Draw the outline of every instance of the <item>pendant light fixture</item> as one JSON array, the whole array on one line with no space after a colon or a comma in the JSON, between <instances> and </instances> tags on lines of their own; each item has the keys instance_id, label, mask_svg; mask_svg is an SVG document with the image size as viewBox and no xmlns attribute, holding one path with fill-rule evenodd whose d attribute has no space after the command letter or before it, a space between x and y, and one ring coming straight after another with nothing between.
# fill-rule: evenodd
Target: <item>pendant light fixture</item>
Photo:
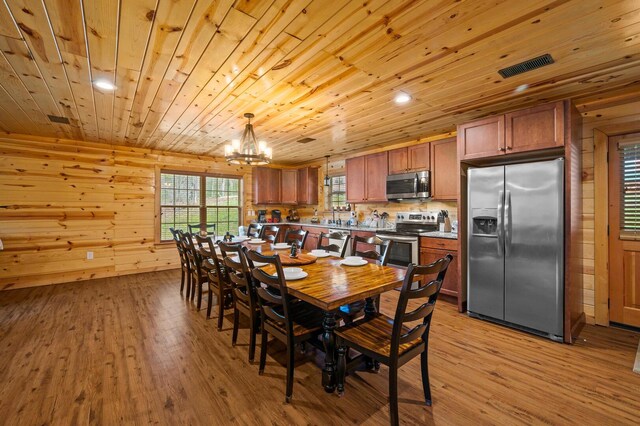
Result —
<instances>
[{"instance_id":1,"label":"pendant light fixture","mask_svg":"<svg viewBox=\"0 0 640 426\"><path fill-rule=\"evenodd\" d=\"M272 149L266 145L264 141L257 142L251 121L254 116L252 113L245 113L244 115L248 120L243 133L241 140L232 140L232 143L225 146L225 157L228 163L233 164L252 165L264 165L270 163L272 158Z\"/></svg>"},{"instance_id":2,"label":"pendant light fixture","mask_svg":"<svg viewBox=\"0 0 640 426\"><path fill-rule=\"evenodd\" d=\"M324 181L324 185L325 187L329 187L330 186L329 167L329 155L325 155L326 160L326 164Z\"/></svg>"}]
</instances>

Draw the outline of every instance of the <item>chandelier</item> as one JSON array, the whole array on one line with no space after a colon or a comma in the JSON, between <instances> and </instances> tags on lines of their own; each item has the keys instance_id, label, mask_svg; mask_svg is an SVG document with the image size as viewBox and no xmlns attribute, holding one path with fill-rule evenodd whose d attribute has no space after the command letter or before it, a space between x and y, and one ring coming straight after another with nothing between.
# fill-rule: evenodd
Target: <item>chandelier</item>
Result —
<instances>
[{"instance_id":1,"label":"chandelier","mask_svg":"<svg viewBox=\"0 0 640 426\"><path fill-rule=\"evenodd\" d=\"M232 164L253 165L264 165L270 163L272 156L272 149L268 147L264 141L257 142L251 121L254 116L252 113L245 113L244 115L248 120L243 133L241 140L232 140L232 143L225 145L225 157L228 163Z\"/></svg>"}]
</instances>

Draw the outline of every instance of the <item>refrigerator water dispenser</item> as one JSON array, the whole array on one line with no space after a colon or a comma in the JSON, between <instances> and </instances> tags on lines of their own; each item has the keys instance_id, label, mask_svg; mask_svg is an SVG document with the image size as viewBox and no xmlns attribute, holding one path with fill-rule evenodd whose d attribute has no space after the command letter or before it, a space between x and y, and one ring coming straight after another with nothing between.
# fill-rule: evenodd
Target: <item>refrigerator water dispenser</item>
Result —
<instances>
[{"instance_id":1,"label":"refrigerator water dispenser","mask_svg":"<svg viewBox=\"0 0 640 426\"><path fill-rule=\"evenodd\" d=\"M490 236L497 237L498 222L497 215L499 210L495 208L472 208L472 234L478 236Z\"/></svg>"}]
</instances>

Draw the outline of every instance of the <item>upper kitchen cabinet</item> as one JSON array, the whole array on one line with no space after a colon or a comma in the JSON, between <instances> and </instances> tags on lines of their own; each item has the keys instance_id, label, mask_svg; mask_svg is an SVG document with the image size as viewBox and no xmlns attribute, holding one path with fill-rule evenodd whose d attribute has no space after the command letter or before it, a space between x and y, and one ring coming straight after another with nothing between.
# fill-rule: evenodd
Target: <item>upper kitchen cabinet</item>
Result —
<instances>
[{"instance_id":1,"label":"upper kitchen cabinet","mask_svg":"<svg viewBox=\"0 0 640 426\"><path fill-rule=\"evenodd\" d=\"M459 153L461 160L466 160L529 152L550 148L560 147L564 146L564 103L561 101L556 103L546 104L502 115L486 118L458 126Z\"/></svg>"},{"instance_id":2,"label":"upper kitchen cabinet","mask_svg":"<svg viewBox=\"0 0 640 426\"><path fill-rule=\"evenodd\" d=\"M281 170L279 169L264 167L254 167L252 181L253 179L254 204L276 204L281 202Z\"/></svg>"},{"instance_id":3,"label":"upper kitchen cabinet","mask_svg":"<svg viewBox=\"0 0 640 426\"><path fill-rule=\"evenodd\" d=\"M281 169L281 204L298 204L298 169Z\"/></svg>"},{"instance_id":4,"label":"upper kitchen cabinet","mask_svg":"<svg viewBox=\"0 0 640 426\"><path fill-rule=\"evenodd\" d=\"M510 113L505 115L506 135L506 153L512 153L523 152L548 148L559 147L564 145L564 125L563 102L557 102Z\"/></svg>"},{"instance_id":5,"label":"upper kitchen cabinet","mask_svg":"<svg viewBox=\"0 0 640 426\"><path fill-rule=\"evenodd\" d=\"M505 149L504 124L504 115L487 118L468 123L458 126L458 134L460 154L461 159L470 159L497 156L504 153Z\"/></svg>"},{"instance_id":6,"label":"upper kitchen cabinet","mask_svg":"<svg viewBox=\"0 0 640 426\"><path fill-rule=\"evenodd\" d=\"M372 202L386 202L386 179L388 172L388 154L385 150L385 152L347 159L346 162L347 202L355 203Z\"/></svg>"},{"instance_id":7,"label":"upper kitchen cabinet","mask_svg":"<svg viewBox=\"0 0 640 426\"><path fill-rule=\"evenodd\" d=\"M435 141L430 144L431 152L431 195L433 200L457 200L458 165L457 154L457 147L455 138L442 139L444 140Z\"/></svg>"},{"instance_id":8,"label":"upper kitchen cabinet","mask_svg":"<svg viewBox=\"0 0 640 426\"><path fill-rule=\"evenodd\" d=\"M301 205L313 205L318 204L318 168L306 167L297 170L297 203Z\"/></svg>"},{"instance_id":9,"label":"upper kitchen cabinet","mask_svg":"<svg viewBox=\"0 0 640 426\"><path fill-rule=\"evenodd\" d=\"M398 174L416 171L420 171L429 170L430 166L430 156L429 143L421 144L392 150L388 152L388 172L390 175L394 174Z\"/></svg>"}]
</instances>

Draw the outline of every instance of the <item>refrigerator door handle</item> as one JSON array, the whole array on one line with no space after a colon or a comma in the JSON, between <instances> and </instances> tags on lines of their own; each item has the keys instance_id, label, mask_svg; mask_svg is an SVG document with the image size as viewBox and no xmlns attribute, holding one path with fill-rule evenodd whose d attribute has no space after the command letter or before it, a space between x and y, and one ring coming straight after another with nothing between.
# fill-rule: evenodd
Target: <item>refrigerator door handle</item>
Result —
<instances>
[{"instance_id":1,"label":"refrigerator door handle","mask_svg":"<svg viewBox=\"0 0 640 426\"><path fill-rule=\"evenodd\" d=\"M504 238L503 218L504 212L504 191L499 191L499 196L497 216L497 231L496 229L497 237L497 253L499 257L503 256Z\"/></svg>"},{"instance_id":2,"label":"refrigerator door handle","mask_svg":"<svg viewBox=\"0 0 640 426\"><path fill-rule=\"evenodd\" d=\"M506 189L505 198L504 214L505 232L504 238L505 242L505 256L509 256L511 249L512 228L511 213L511 191L507 190Z\"/></svg>"}]
</instances>

